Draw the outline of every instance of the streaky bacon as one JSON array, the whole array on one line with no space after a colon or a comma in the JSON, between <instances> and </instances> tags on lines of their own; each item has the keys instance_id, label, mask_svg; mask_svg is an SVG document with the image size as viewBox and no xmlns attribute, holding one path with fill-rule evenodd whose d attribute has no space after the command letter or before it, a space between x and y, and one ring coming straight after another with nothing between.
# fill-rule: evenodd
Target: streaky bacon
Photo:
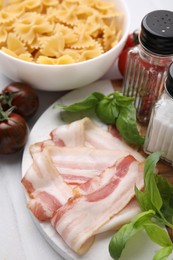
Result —
<instances>
[{"instance_id":1,"label":"streaky bacon","mask_svg":"<svg viewBox=\"0 0 173 260\"><path fill-rule=\"evenodd\" d=\"M30 152L33 159L33 163L23 178L22 182L26 189L30 197L28 202L28 206L35 216L41 221L50 220L53 225L68 245L75 251L80 254L84 253L93 242L94 235L112 229L116 229L131 220L140 210L139 206L134 198L134 185L137 185L140 190L143 186L143 173L142 164L139 164L136 160L143 162L144 158L133 148L128 145L124 142L115 128L111 126L106 127L102 127L92 122L89 118L85 118L66 125L61 126L53 130L50 134L50 139L30 145Z\"/></svg>"},{"instance_id":2,"label":"streaky bacon","mask_svg":"<svg viewBox=\"0 0 173 260\"><path fill-rule=\"evenodd\" d=\"M116 185L118 185L120 179L126 175L130 165L134 160L135 162L135 158L130 155L129 155L125 157L118 160L117 159L116 167L116 171L115 173L114 168L108 168L99 175L94 177L83 184L82 184L77 188L80 193L80 194L87 195L89 199L90 193L93 199L95 193L98 195L95 195L99 197L101 196L105 196L105 193L111 193L112 189L114 189ZM116 178L119 177L121 177L120 178ZM99 194L100 192L100 196Z\"/></svg>"},{"instance_id":3,"label":"streaky bacon","mask_svg":"<svg viewBox=\"0 0 173 260\"><path fill-rule=\"evenodd\" d=\"M30 197L27 204L30 209L33 213L40 221L44 221L52 217L53 213L60 207L65 204L68 199L74 195L72 188L66 184L56 168L53 164L48 155L46 150L43 150L42 152L34 154L34 159L33 163L21 181L25 188L28 192Z\"/></svg>"},{"instance_id":4,"label":"streaky bacon","mask_svg":"<svg viewBox=\"0 0 173 260\"><path fill-rule=\"evenodd\" d=\"M111 218L107 223L102 226L101 227L101 228L96 231L96 235L97 234L112 230L116 231L117 230L123 225L129 223L137 214L141 212L141 210L136 200L136 198L133 198L122 210Z\"/></svg>"},{"instance_id":5,"label":"streaky bacon","mask_svg":"<svg viewBox=\"0 0 173 260\"><path fill-rule=\"evenodd\" d=\"M64 144L66 146L86 146L98 148L102 149L109 149L114 150L125 151L131 154L138 160L142 162L144 158L140 153L126 143L116 134L114 134L113 130L111 131L109 127L104 128L99 125L95 124L93 121L86 117L82 119L71 123L66 125L60 126L52 131L50 135L51 135L52 140L55 144L59 142L61 140Z\"/></svg>"},{"instance_id":6,"label":"streaky bacon","mask_svg":"<svg viewBox=\"0 0 173 260\"><path fill-rule=\"evenodd\" d=\"M136 161L134 157L128 156L110 168L106 170L107 174L112 176L109 181L102 185L100 189L99 188L92 193L71 198L66 204L59 209L57 211L51 220L52 224L64 240L73 250L79 254L83 254L84 250L83 245L86 245L101 228L103 226L111 219L128 205L128 204L135 195L134 186L136 185L140 190L143 186L143 164ZM99 176L104 179L105 171ZM126 171L122 166L124 163L126 166Z\"/></svg>"},{"instance_id":7,"label":"streaky bacon","mask_svg":"<svg viewBox=\"0 0 173 260\"><path fill-rule=\"evenodd\" d=\"M62 176L65 182L72 184L79 185L82 183L84 183L95 176L100 174L105 169L112 166L118 160L129 154L127 152L112 150L102 149L98 149L87 147L64 147L50 146L45 148L53 163L57 167L58 171Z\"/></svg>"}]
</instances>

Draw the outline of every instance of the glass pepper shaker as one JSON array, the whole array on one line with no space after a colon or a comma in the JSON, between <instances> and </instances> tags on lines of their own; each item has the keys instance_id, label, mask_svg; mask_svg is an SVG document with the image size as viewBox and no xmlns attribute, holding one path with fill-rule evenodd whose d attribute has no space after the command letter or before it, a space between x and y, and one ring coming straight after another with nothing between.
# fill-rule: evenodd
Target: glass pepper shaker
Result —
<instances>
[{"instance_id":1,"label":"glass pepper shaker","mask_svg":"<svg viewBox=\"0 0 173 260\"><path fill-rule=\"evenodd\" d=\"M155 104L163 90L163 86L164 80L166 76L168 67L173 60L173 12L165 10L158 10L150 13L146 15L143 19L141 23L141 30L139 36L139 45L130 50L127 57L127 61L126 65L125 74L123 82L123 95L131 96L135 98L134 104L136 108L136 113L138 121L144 124L147 124L149 120L153 104Z\"/></svg>"},{"instance_id":2,"label":"glass pepper shaker","mask_svg":"<svg viewBox=\"0 0 173 260\"><path fill-rule=\"evenodd\" d=\"M164 86L165 87L163 92L158 101L156 102L154 107L153 107L148 127L145 139L144 147L144 151L147 153L151 153L157 151L161 151L162 153L162 158L169 162L173 163L173 63L172 63L169 68L167 77Z\"/></svg>"}]
</instances>

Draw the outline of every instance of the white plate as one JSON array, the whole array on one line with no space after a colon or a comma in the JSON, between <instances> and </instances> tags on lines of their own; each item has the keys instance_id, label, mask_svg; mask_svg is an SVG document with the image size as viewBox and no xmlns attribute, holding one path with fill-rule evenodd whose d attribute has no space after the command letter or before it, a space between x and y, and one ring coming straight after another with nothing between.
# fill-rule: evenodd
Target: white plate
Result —
<instances>
[{"instance_id":1,"label":"white plate","mask_svg":"<svg viewBox=\"0 0 173 260\"><path fill-rule=\"evenodd\" d=\"M63 257L67 260L75 260L79 259L84 260L93 260L97 259L102 260L110 260L112 259L109 254L108 249L109 242L113 234L112 232L101 234L97 236L94 243L90 249L85 255L80 257L73 252L63 241L56 231L52 227L49 223L41 223L36 220L34 216L33 217L35 222L40 231L53 248ZM29 167L32 162L31 157L29 153L29 145L49 138L50 131L60 125L65 123L61 120L59 110L53 108L54 103L46 110L36 123L31 131L29 139L24 151L22 163L22 177L25 173ZM127 245L122 255L121 260L152 260L155 253L160 247L153 243L151 241L143 231L134 237ZM113 88L110 81L105 80L96 82L84 88L79 89L71 92L67 94L63 97L58 100L58 103L62 103L66 105L79 101L87 96L91 93L95 91L99 91L106 94L113 92ZM169 259L173 259L173 256Z\"/></svg>"}]
</instances>

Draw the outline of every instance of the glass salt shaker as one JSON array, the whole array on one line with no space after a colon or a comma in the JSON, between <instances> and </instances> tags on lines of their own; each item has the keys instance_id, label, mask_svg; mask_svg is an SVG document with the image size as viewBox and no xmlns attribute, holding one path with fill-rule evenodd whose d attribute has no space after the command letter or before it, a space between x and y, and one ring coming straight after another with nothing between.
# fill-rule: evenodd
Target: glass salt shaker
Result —
<instances>
[{"instance_id":1,"label":"glass salt shaker","mask_svg":"<svg viewBox=\"0 0 173 260\"><path fill-rule=\"evenodd\" d=\"M164 80L166 76L168 67L173 60L173 12L165 10L158 10L150 13L146 15L143 19L141 23L141 30L139 36L139 45L130 50L127 57L127 61L126 65L125 74L123 82L123 95L131 96L135 98L134 104L136 109L136 113L138 121L144 124L147 124L149 120L153 104L155 104L163 90L163 86Z\"/></svg>"},{"instance_id":2,"label":"glass salt shaker","mask_svg":"<svg viewBox=\"0 0 173 260\"><path fill-rule=\"evenodd\" d=\"M154 107L153 107L148 127L145 139L144 147L144 151L147 153L151 153L157 151L161 151L162 153L162 158L169 162L173 163L173 63L169 66L168 75L165 81L164 88L164 90L158 101L156 102Z\"/></svg>"}]
</instances>

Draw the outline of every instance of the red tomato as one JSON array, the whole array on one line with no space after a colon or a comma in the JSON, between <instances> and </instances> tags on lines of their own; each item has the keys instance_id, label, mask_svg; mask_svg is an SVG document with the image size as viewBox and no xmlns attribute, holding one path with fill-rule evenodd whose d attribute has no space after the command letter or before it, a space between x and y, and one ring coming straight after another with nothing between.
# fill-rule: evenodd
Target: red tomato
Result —
<instances>
[{"instance_id":1,"label":"red tomato","mask_svg":"<svg viewBox=\"0 0 173 260\"><path fill-rule=\"evenodd\" d=\"M139 44L139 40L138 35L139 37L139 32L140 31L136 30L134 32L128 35L124 49L125 48L130 48L135 46Z\"/></svg>"},{"instance_id":2,"label":"red tomato","mask_svg":"<svg viewBox=\"0 0 173 260\"><path fill-rule=\"evenodd\" d=\"M118 63L118 67L120 72L122 76L124 76L126 63L128 51L130 49L123 49L123 50L120 55L119 58Z\"/></svg>"},{"instance_id":3,"label":"red tomato","mask_svg":"<svg viewBox=\"0 0 173 260\"><path fill-rule=\"evenodd\" d=\"M22 83L14 82L5 87L2 93L3 96L4 94L4 100L3 98L2 104L3 108L7 109L8 108L11 106L15 106L15 107L14 111L19 114L25 117L33 116L36 112L38 108L39 102L38 97L34 90L27 84L26 83Z\"/></svg>"},{"instance_id":4,"label":"red tomato","mask_svg":"<svg viewBox=\"0 0 173 260\"><path fill-rule=\"evenodd\" d=\"M0 154L10 154L15 152L22 148L25 144L27 140L29 131L29 129L26 122L24 118L19 115L12 112L13 113L8 114L7 118L5 119L1 119L0 124ZM1 112L0 115L2 116Z\"/></svg>"},{"instance_id":5,"label":"red tomato","mask_svg":"<svg viewBox=\"0 0 173 260\"><path fill-rule=\"evenodd\" d=\"M126 63L127 58L127 54L130 48L131 48L139 44L138 36L138 32L137 30L133 32L134 33L129 34L127 39L126 42L125 46L119 57L118 63L118 67L120 72L122 75L123 76L124 76Z\"/></svg>"}]
</instances>

